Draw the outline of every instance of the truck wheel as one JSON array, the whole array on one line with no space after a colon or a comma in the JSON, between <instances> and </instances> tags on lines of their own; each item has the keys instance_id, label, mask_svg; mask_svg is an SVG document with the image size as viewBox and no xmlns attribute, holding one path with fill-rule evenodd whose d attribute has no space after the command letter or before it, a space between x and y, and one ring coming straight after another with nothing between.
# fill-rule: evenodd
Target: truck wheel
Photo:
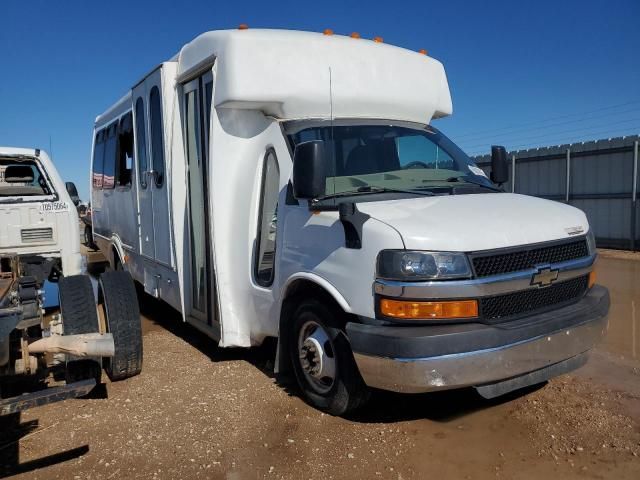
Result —
<instances>
[{"instance_id":1,"label":"truck wheel","mask_svg":"<svg viewBox=\"0 0 640 480\"><path fill-rule=\"evenodd\" d=\"M296 309L293 318L290 345L291 358L297 381L307 401L313 406L333 415L343 415L360 407L368 400L369 392L358 370L347 338L341 327L340 313L313 299L301 301Z\"/></svg>"},{"instance_id":2,"label":"truck wheel","mask_svg":"<svg viewBox=\"0 0 640 480\"><path fill-rule=\"evenodd\" d=\"M70 335L99 332L99 325L92 285L89 277L85 275L75 275L67 277L61 277L58 282L60 312L62 316L63 335ZM101 366L98 359L68 360L66 367L66 379L68 383L85 379L95 378L99 384L101 372Z\"/></svg>"},{"instance_id":3,"label":"truck wheel","mask_svg":"<svg viewBox=\"0 0 640 480\"><path fill-rule=\"evenodd\" d=\"M113 335L115 347L115 357L104 359L105 370L112 381L122 380L141 373L143 356L142 335L139 306L133 281L128 273L123 271L108 271L101 275L99 281L99 297L102 301L105 316L106 330Z\"/></svg>"}]
</instances>

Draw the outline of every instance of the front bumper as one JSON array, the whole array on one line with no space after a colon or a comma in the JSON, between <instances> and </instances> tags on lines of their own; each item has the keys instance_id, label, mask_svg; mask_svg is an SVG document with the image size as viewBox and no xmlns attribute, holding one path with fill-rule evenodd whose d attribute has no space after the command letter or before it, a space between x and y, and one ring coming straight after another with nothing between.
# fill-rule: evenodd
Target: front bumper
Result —
<instances>
[{"instance_id":1,"label":"front bumper","mask_svg":"<svg viewBox=\"0 0 640 480\"><path fill-rule=\"evenodd\" d=\"M347 324L347 331L358 367L366 384L372 387L393 391L414 393L474 386L478 387L502 382L515 388L520 388L528 384L511 381L518 377L528 377L532 384L578 367L583 363L587 352L603 338L608 326L609 296L608 289L595 285L579 302L559 309L527 317L500 325L468 324L413 326L383 326L354 323Z\"/></svg>"}]
</instances>

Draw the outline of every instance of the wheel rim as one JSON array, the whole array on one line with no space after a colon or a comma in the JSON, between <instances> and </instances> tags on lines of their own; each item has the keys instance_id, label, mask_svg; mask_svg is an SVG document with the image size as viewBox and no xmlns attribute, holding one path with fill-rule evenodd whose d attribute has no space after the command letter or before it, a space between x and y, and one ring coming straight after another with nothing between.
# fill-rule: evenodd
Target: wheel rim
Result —
<instances>
[{"instance_id":1,"label":"wheel rim","mask_svg":"<svg viewBox=\"0 0 640 480\"><path fill-rule=\"evenodd\" d=\"M326 330L317 321L309 320L303 324L298 337L298 352L299 363L304 376L311 387L319 393L326 393L332 388L335 381L336 369L335 348Z\"/></svg>"}]
</instances>

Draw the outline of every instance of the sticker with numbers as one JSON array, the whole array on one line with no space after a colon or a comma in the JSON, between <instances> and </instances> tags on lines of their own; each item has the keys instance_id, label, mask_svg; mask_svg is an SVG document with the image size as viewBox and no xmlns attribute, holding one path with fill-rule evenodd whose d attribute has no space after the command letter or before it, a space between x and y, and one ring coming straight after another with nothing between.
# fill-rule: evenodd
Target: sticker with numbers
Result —
<instances>
[{"instance_id":1,"label":"sticker with numbers","mask_svg":"<svg viewBox=\"0 0 640 480\"><path fill-rule=\"evenodd\" d=\"M60 201L54 202L45 202L40 204L40 212L45 213L55 213L66 212L70 211L70 207L68 202Z\"/></svg>"}]
</instances>

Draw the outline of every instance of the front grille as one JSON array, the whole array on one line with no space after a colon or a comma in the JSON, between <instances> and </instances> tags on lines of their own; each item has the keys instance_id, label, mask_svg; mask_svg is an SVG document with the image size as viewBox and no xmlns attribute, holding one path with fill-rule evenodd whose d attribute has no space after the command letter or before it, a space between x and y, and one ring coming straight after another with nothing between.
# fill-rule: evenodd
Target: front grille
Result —
<instances>
[{"instance_id":1,"label":"front grille","mask_svg":"<svg viewBox=\"0 0 640 480\"><path fill-rule=\"evenodd\" d=\"M548 287L520 291L502 295L481 298L480 302L481 314L485 320L494 321L526 313L579 299L586 291L588 287L588 275L554 284Z\"/></svg>"},{"instance_id":2,"label":"front grille","mask_svg":"<svg viewBox=\"0 0 640 480\"><path fill-rule=\"evenodd\" d=\"M588 249L586 240L584 238L577 241L533 248L529 248L506 253L472 254L471 256L476 277L483 277L525 270L533 268L538 265L562 262L588 256Z\"/></svg>"},{"instance_id":3,"label":"front grille","mask_svg":"<svg viewBox=\"0 0 640 480\"><path fill-rule=\"evenodd\" d=\"M49 227L50 228L44 228L22 229L21 232L21 236L22 242L39 242L44 240L49 241L53 239L53 229Z\"/></svg>"}]
</instances>

